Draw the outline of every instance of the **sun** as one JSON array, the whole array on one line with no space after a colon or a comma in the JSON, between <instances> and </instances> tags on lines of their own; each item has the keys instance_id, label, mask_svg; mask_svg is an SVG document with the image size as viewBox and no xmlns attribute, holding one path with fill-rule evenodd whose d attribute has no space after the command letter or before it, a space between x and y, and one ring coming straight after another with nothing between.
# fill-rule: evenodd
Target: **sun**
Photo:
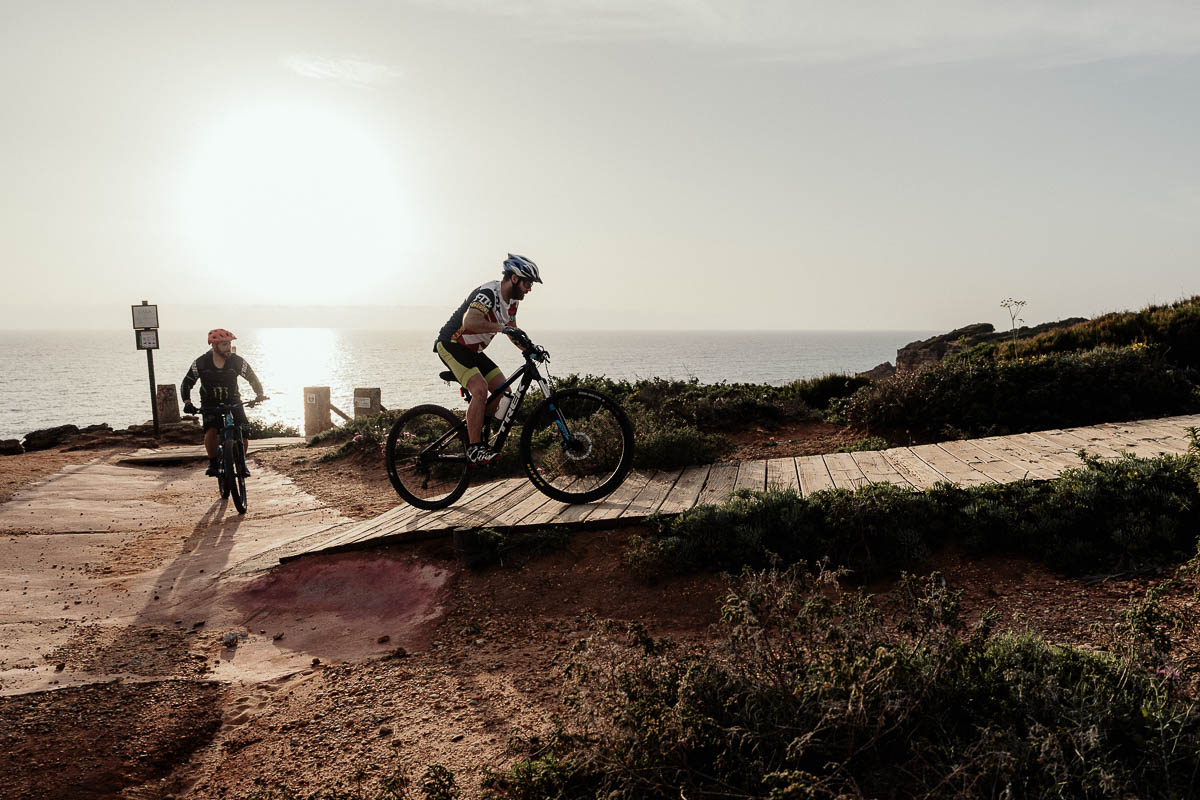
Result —
<instances>
[{"instance_id":1,"label":"sun","mask_svg":"<svg viewBox=\"0 0 1200 800\"><path fill-rule=\"evenodd\" d=\"M204 132L193 153L181 184L183 227L195 261L216 277L225 276L243 292L242 302L324 304L362 300L376 279L389 273L411 245L411 209L406 204L395 153L385 147L365 124L334 108L298 102L265 103L232 112Z\"/></svg>"}]
</instances>

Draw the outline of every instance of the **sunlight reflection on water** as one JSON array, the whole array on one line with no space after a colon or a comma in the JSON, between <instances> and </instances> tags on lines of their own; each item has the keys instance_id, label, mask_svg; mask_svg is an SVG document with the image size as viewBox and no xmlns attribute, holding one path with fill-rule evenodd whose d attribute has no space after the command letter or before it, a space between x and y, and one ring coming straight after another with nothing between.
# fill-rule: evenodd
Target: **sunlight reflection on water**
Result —
<instances>
[{"instance_id":1,"label":"sunlight reflection on water","mask_svg":"<svg viewBox=\"0 0 1200 800\"><path fill-rule=\"evenodd\" d=\"M657 377L778 384L834 372L858 372L894 358L897 349L932 332L530 332L552 352L551 375L564 376L572 372L630 379ZM386 408L402 408L430 401L456 408L461 401L456 391L436 377L444 367L432 351L434 332L352 330L324 328L275 328L238 331L237 349L258 374L271 401L249 412L256 418L303 427L303 387L331 386L332 403L352 415L354 387L380 387ZM143 422L151 416L146 357L135 349L131 331L67 332L0 331L0 358L6 366L0 374L0 438L19 438L31 430L67 423L82 425L108 422L116 428ZM206 352L205 332L164 329L160 336L161 349L154 353L157 384L180 383L193 359ZM496 341L487 352L509 375L521 364L519 353L507 341Z\"/></svg>"}]
</instances>

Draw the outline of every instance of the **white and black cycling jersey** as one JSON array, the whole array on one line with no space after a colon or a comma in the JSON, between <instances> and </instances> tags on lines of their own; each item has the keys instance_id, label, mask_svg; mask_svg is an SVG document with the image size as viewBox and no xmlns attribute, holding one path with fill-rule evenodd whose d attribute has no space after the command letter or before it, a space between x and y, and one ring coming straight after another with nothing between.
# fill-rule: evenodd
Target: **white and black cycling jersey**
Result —
<instances>
[{"instance_id":1,"label":"white and black cycling jersey","mask_svg":"<svg viewBox=\"0 0 1200 800\"><path fill-rule=\"evenodd\" d=\"M519 301L513 300L505 301L501 292L502 281L496 280L484 284L472 291L439 332L438 341L460 344L475 352L481 352L495 336L496 332L480 333L468 333L463 330L463 320L468 310L473 308L481 312L491 321L498 323L502 326L516 326L515 319Z\"/></svg>"}]
</instances>

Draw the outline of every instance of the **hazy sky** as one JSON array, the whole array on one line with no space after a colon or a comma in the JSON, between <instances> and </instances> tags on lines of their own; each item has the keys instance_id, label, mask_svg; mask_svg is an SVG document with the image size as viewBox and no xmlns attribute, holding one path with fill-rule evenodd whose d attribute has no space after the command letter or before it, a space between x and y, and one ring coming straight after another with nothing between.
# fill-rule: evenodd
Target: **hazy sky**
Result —
<instances>
[{"instance_id":1,"label":"hazy sky","mask_svg":"<svg viewBox=\"0 0 1200 800\"><path fill-rule=\"evenodd\" d=\"M525 326L944 330L978 320L1008 326L1003 298L1025 299L1028 323L1129 308L1200 293L1200 5L1193 2L750 2L687 0L393 0L389 2L155 2L0 0L0 254L6 327L61 307L105 303L125 324L128 304L149 298L166 318L178 304L362 304L429 307L444 319L473 286L496 277L506 251L538 260L546 278L522 308ZM429 324L425 317L397 312L397 327Z\"/></svg>"}]
</instances>

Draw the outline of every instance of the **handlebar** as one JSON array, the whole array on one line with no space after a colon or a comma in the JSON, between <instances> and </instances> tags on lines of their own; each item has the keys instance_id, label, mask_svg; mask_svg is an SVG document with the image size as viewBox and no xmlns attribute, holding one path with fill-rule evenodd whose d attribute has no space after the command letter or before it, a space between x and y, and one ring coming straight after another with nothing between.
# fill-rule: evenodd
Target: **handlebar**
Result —
<instances>
[{"instance_id":1,"label":"handlebar","mask_svg":"<svg viewBox=\"0 0 1200 800\"><path fill-rule=\"evenodd\" d=\"M527 334L519 328L513 327L504 327L501 332L508 336L519 347L523 350L526 358L534 361L543 362L549 360L549 352L544 347L534 344Z\"/></svg>"},{"instance_id":2,"label":"handlebar","mask_svg":"<svg viewBox=\"0 0 1200 800\"><path fill-rule=\"evenodd\" d=\"M242 407L251 408L264 401L270 399L269 396L264 396L260 399L255 399L247 401L238 401L234 403L218 403L206 404L202 403L197 409L197 413L222 413L226 411L231 411L238 407ZM192 405L189 401L186 405Z\"/></svg>"}]
</instances>

